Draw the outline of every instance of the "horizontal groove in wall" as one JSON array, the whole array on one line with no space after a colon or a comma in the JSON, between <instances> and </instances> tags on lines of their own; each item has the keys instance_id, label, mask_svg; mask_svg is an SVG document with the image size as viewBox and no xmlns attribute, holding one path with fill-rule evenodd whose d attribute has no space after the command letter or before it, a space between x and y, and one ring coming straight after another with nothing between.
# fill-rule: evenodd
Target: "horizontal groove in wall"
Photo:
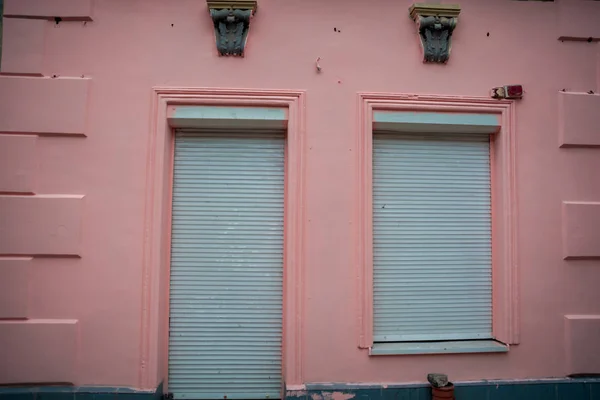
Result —
<instances>
[{"instance_id":1,"label":"horizontal groove in wall","mask_svg":"<svg viewBox=\"0 0 600 400\"><path fill-rule=\"evenodd\" d=\"M0 261L30 261L35 257L31 256L27 256L19 255L21 256L9 255L0 255Z\"/></svg>"},{"instance_id":2,"label":"horizontal groove in wall","mask_svg":"<svg viewBox=\"0 0 600 400\"><path fill-rule=\"evenodd\" d=\"M37 258L35 259L61 258L80 259L81 257L80 255L68 254L0 254L0 260L11 259L30 259Z\"/></svg>"},{"instance_id":3,"label":"horizontal groove in wall","mask_svg":"<svg viewBox=\"0 0 600 400\"><path fill-rule=\"evenodd\" d=\"M22 132L18 131L12 132L4 132L0 131L0 135L12 136L16 135L23 136L29 135L27 136L44 137L55 137L59 138L64 137L73 138L71 137L80 138L84 138L87 136L83 133L61 133L39 132Z\"/></svg>"},{"instance_id":4,"label":"horizontal groove in wall","mask_svg":"<svg viewBox=\"0 0 600 400\"><path fill-rule=\"evenodd\" d=\"M34 73L16 72L0 72L0 76L15 77L44 77L43 73Z\"/></svg>"},{"instance_id":5,"label":"horizontal groove in wall","mask_svg":"<svg viewBox=\"0 0 600 400\"><path fill-rule=\"evenodd\" d=\"M32 192L20 192L4 191L0 191L0 196L33 196L36 194Z\"/></svg>"},{"instance_id":6,"label":"horizontal groove in wall","mask_svg":"<svg viewBox=\"0 0 600 400\"><path fill-rule=\"evenodd\" d=\"M27 319L15 321L6 321L0 322L0 325L3 325L15 323L23 324L36 325L74 325L78 323L78 319L63 319L41 318L34 318L32 319Z\"/></svg>"},{"instance_id":7,"label":"horizontal groove in wall","mask_svg":"<svg viewBox=\"0 0 600 400\"><path fill-rule=\"evenodd\" d=\"M600 144L562 144L560 147L564 149L575 148L591 149L595 149L600 148Z\"/></svg>"}]
</instances>

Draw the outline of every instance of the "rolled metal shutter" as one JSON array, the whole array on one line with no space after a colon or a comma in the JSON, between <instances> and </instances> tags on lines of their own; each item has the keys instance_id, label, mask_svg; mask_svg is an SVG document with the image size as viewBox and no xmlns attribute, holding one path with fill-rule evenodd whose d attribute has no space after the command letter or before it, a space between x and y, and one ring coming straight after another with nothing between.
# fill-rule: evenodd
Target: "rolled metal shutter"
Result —
<instances>
[{"instance_id":1,"label":"rolled metal shutter","mask_svg":"<svg viewBox=\"0 0 600 400\"><path fill-rule=\"evenodd\" d=\"M178 131L175 138L170 295L169 367L168 386L176 399L239 399L280 398L282 379L281 367L284 186L284 135L280 132L211 132Z\"/></svg>"},{"instance_id":2,"label":"rolled metal shutter","mask_svg":"<svg viewBox=\"0 0 600 400\"><path fill-rule=\"evenodd\" d=\"M491 212L489 137L485 135L445 134L406 134L377 132L374 136L373 147L374 316L374 341L379 342L480 339L492 337Z\"/></svg>"}]
</instances>

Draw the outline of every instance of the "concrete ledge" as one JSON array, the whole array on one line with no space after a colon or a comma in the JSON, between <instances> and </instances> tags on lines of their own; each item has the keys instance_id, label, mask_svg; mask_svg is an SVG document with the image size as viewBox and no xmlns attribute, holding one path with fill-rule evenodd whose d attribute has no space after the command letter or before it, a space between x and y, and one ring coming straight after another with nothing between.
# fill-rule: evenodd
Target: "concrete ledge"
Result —
<instances>
[{"instance_id":1,"label":"concrete ledge","mask_svg":"<svg viewBox=\"0 0 600 400\"><path fill-rule=\"evenodd\" d=\"M468 353L489 353L508 352L508 346L493 340L470 340L466 341L423 342L417 342L375 343L368 353L372 356L387 355L404 355L427 354L445 354Z\"/></svg>"}]
</instances>

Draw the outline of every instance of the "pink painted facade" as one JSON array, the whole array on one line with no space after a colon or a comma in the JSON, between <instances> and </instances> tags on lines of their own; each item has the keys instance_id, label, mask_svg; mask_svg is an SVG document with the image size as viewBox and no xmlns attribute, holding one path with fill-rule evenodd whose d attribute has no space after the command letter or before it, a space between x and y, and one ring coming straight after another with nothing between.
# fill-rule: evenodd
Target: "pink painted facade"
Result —
<instances>
[{"instance_id":1,"label":"pink painted facade","mask_svg":"<svg viewBox=\"0 0 600 400\"><path fill-rule=\"evenodd\" d=\"M256 105L286 108L288 116L286 208L299 211L286 220L284 347L284 378L290 390L311 383L391 383L422 382L429 371L448 371L454 381L561 377L576 373L600 373L600 336L600 122L600 2L581 0L530 2L503 0L463 0L448 64L424 64L415 25L407 15L411 1L261 0L252 21L244 58L220 57L215 47L214 29L204 0L5 0L0 85L0 360L0 383L48 382L155 389L167 376L168 283L172 141L167 115L169 105ZM369 240L369 160L372 110L401 108L491 113L497 116L502 129L493 146L494 333L511 347L507 353L370 357ZM526 92L522 101L490 100L490 88L513 83L522 84Z\"/></svg>"}]
</instances>

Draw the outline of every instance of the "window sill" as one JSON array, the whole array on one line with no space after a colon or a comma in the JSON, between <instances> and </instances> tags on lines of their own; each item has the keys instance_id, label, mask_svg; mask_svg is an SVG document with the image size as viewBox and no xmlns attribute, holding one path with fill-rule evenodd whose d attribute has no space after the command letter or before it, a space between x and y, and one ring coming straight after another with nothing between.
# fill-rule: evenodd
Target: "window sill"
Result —
<instances>
[{"instance_id":1,"label":"window sill","mask_svg":"<svg viewBox=\"0 0 600 400\"><path fill-rule=\"evenodd\" d=\"M509 346L494 340L472 340L468 341L455 341L433 342L375 343L370 350L369 354L372 356L389 355L434 354L480 353L501 353L508 352Z\"/></svg>"}]
</instances>

